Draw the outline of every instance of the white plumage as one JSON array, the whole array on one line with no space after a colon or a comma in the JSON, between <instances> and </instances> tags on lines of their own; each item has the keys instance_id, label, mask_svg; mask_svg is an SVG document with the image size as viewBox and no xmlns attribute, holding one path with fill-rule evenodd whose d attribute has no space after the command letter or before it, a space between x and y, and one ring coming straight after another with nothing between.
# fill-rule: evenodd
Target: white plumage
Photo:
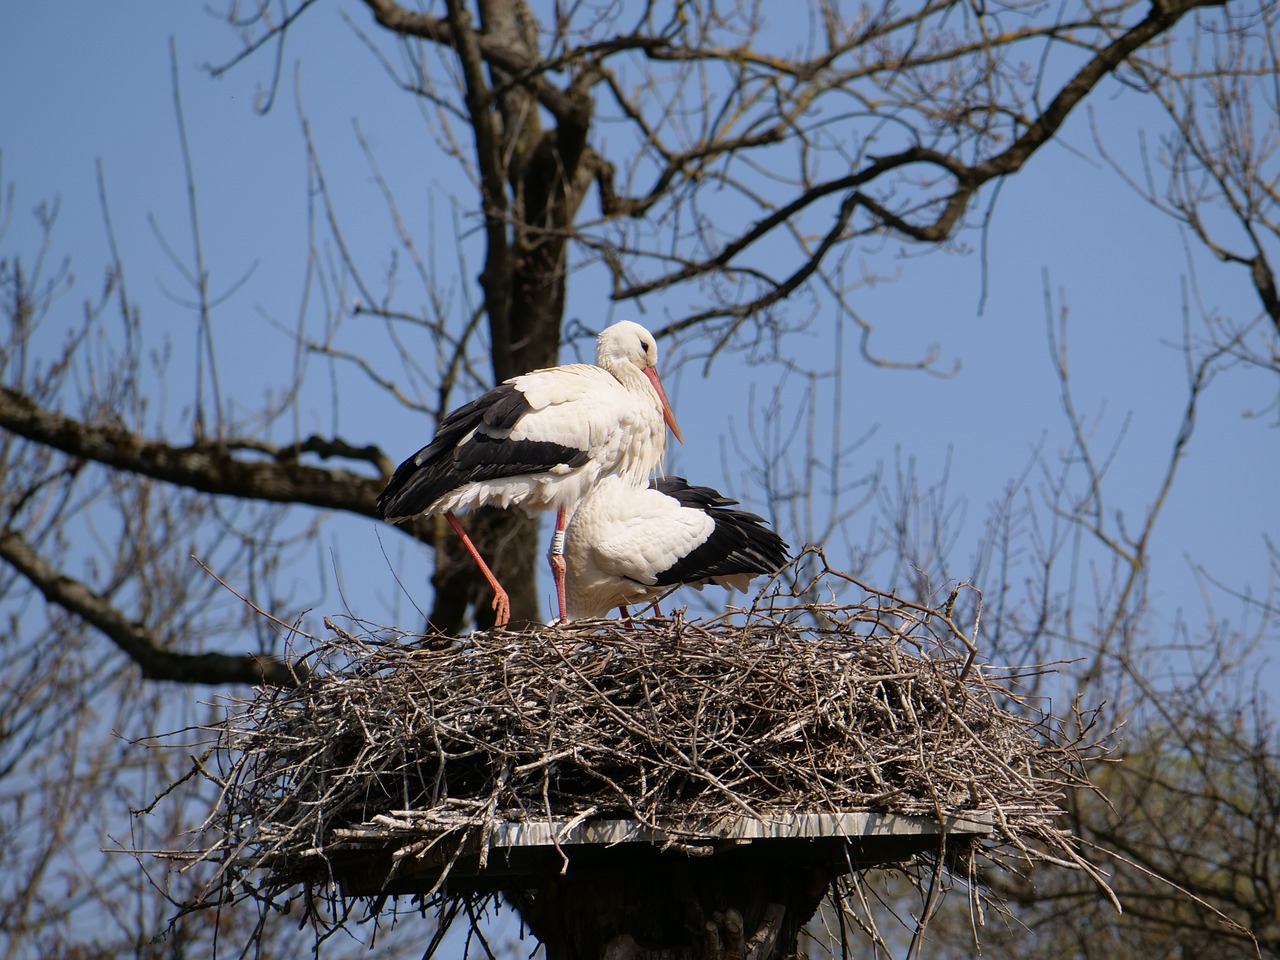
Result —
<instances>
[{"instance_id":1,"label":"white plumage","mask_svg":"<svg viewBox=\"0 0 1280 960\"><path fill-rule=\"evenodd\" d=\"M558 552L567 512L602 476L616 474L632 487L642 485L663 460L668 426L679 440L681 435L657 373L657 346L651 333L636 323L625 321L606 328L598 337L596 365L572 364L539 370L510 379L443 417L433 441L400 464L377 501L377 515L394 523L420 515L445 515L493 586L499 627L509 620L508 597L454 517L454 512L473 506L519 507L530 513L554 507L558 512L551 562L559 596L564 597L564 563Z\"/></svg>"},{"instance_id":2,"label":"white plumage","mask_svg":"<svg viewBox=\"0 0 1280 960\"><path fill-rule=\"evenodd\" d=\"M566 530L567 602L569 620L602 617L615 607L655 600L682 583L699 587L709 582L744 591L753 577L777 571L787 560L788 545L755 514L730 508L737 503L708 487L691 486L681 477L662 477L646 487L633 487L617 476L603 477L581 501Z\"/></svg>"}]
</instances>

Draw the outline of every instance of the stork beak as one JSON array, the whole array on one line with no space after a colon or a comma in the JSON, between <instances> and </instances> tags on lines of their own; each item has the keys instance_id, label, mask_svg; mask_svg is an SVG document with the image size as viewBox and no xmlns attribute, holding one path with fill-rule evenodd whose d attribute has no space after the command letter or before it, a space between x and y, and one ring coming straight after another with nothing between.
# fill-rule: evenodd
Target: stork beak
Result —
<instances>
[{"instance_id":1,"label":"stork beak","mask_svg":"<svg viewBox=\"0 0 1280 960\"><path fill-rule=\"evenodd\" d=\"M661 382L655 368L646 368L642 371L650 381L660 401L663 411L664 420L677 440L683 444L682 436Z\"/></svg>"}]
</instances>

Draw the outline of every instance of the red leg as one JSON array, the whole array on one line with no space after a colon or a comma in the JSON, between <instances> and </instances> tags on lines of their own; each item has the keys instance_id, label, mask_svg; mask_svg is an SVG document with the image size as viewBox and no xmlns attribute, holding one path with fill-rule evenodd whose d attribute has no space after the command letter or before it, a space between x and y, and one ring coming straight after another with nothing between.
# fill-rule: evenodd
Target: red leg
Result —
<instances>
[{"instance_id":1,"label":"red leg","mask_svg":"<svg viewBox=\"0 0 1280 960\"><path fill-rule=\"evenodd\" d=\"M451 511L446 511L444 515L451 526L473 558L493 590L495 595L492 606L495 611L495 627L504 627L510 620L510 608L509 597L496 578L459 522Z\"/></svg>"},{"instance_id":2,"label":"red leg","mask_svg":"<svg viewBox=\"0 0 1280 960\"><path fill-rule=\"evenodd\" d=\"M566 577L566 564L563 556L564 534L566 523L565 509L561 507L557 512L556 524L551 547L548 554L548 559L551 567L556 588L560 622L567 622Z\"/></svg>"},{"instance_id":3,"label":"red leg","mask_svg":"<svg viewBox=\"0 0 1280 960\"><path fill-rule=\"evenodd\" d=\"M634 629L627 606L624 604L620 604L618 609L626 630L633 631Z\"/></svg>"}]
</instances>

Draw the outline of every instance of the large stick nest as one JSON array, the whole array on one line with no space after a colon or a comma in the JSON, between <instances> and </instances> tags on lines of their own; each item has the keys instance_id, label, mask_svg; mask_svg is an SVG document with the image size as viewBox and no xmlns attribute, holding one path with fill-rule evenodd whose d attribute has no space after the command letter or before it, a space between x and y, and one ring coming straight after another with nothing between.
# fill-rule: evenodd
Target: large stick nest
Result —
<instances>
[{"instance_id":1,"label":"large stick nest","mask_svg":"<svg viewBox=\"0 0 1280 960\"><path fill-rule=\"evenodd\" d=\"M296 688L267 690L231 704L199 771L218 787L217 808L182 858L217 864L213 887L270 897L298 884L344 880L343 865L375 848L399 865L466 842L483 847L497 822L624 817L694 841L706 818L862 811L931 816L984 813L996 826L979 855L1051 860L1090 869L1053 821L1065 791L1089 786L1083 767L1101 753L1079 717L1056 719L1019 694L1019 677L973 663L972 645L947 614L870 592L861 604L815 604L774 594L749 609L704 622L662 618L586 622L523 633L496 630L456 640L326 622L332 632L307 655L310 676Z\"/></svg>"}]
</instances>

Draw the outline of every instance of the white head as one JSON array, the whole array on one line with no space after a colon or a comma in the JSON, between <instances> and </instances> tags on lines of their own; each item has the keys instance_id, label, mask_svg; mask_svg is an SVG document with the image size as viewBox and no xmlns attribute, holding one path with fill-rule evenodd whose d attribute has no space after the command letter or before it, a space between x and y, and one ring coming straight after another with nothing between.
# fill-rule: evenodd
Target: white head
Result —
<instances>
[{"instance_id":1,"label":"white head","mask_svg":"<svg viewBox=\"0 0 1280 960\"><path fill-rule=\"evenodd\" d=\"M657 344L652 334L640 324L630 321L621 321L606 328L599 334L597 342L597 365L607 369L619 362L628 362L641 369L657 368Z\"/></svg>"},{"instance_id":2,"label":"white head","mask_svg":"<svg viewBox=\"0 0 1280 960\"><path fill-rule=\"evenodd\" d=\"M683 442L681 434L657 372L657 344L652 334L642 326L632 321L622 321L606 328L599 334L597 344L597 365L607 370L621 381L626 382L619 373L625 363L639 370L648 380L659 398L665 421L678 441Z\"/></svg>"}]
</instances>

